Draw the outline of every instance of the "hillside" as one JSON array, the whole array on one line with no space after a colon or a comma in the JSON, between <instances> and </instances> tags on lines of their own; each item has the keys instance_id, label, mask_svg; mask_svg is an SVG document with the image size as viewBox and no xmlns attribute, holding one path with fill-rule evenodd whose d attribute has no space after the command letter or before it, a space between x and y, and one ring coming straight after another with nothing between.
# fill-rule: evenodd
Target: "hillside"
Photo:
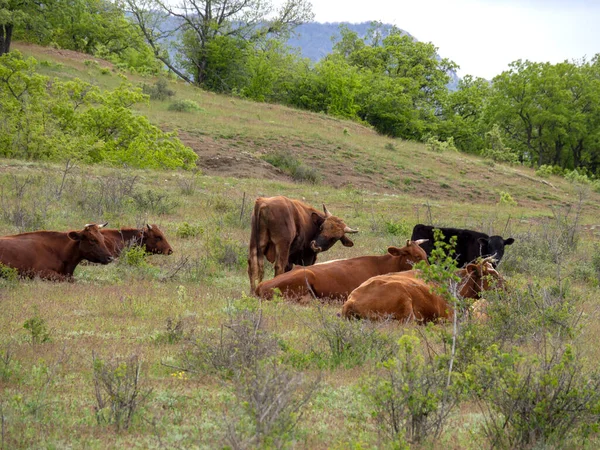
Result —
<instances>
[{"instance_id":1,"label":"hillside","mask_svg":"<svg viewBox=\"0 0 600 450\"><path fill-rule=\"evenodd\" d=\"M259 104L232 97L221 96L199 90L180 82L171 81L170 87L176 91L175 99L192 99L202 106L202 112L180 113L167 110L170 101L152 101L147 105L139 105L139 110L164 129L177 130L183 142L199 155L198 166L208 175L293 181L290 175L266 162L263 157L274 154L289 154L317 173L323 184L336 188L354 189L367 192L405 197L414 203L449 201L458 204L496 205L501 191L510 193L520 206L533 210L546 208L549 203L568 203L574 195L574 187L564 179L553 177L549 183L535 175L532 169L502 165L477 157L451 152L442 154L428 151L423 144L387 138L360 124L323 115L300 111L277 105ZM16 44L16 48L43 61L58 63L63 66L42 67L42 72L59 77L79 77L106 87L116 86L120 81L114 73L107 75L83 63L91 57L74 52L37 47L32 45ZM600 205L595 194L589 203L590 208L600 211ZM155 80L131 76L133 83L151 83ZM111 66L102 61L100 66Z\"/></svg>"}]
</instances>

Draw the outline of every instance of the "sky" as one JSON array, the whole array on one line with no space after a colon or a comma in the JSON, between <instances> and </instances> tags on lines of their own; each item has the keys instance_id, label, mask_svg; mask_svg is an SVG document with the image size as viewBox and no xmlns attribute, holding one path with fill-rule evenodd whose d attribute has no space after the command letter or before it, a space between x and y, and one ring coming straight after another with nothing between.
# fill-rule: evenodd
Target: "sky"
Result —
<instances>
[{"instance_id":1,"label":"sky","mask_svg":"<svg viewBox=\"0 0 600 450\"><path fill-rule=\"evenodd\" d=\"M458 75L462 77L468 74L489 79L508 69L509 63L518 59L556 63L585 57L589 60L600 51L600 0L311 0L316 22L362 22L375 20L395 25L408 32L420 41L431 42L437 47L440 56L451 60L459 65Z\"/></svg>"}]
</instances>

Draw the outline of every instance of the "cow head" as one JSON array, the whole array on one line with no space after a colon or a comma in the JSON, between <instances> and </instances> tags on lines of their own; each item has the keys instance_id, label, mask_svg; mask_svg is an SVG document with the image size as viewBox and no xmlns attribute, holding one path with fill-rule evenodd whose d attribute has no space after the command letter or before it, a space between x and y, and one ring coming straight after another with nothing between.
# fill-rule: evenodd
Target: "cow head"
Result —
<instances>
[{"instance_id":1,"label":"cow head","mask_svg":"<svg viewBox=\"0 0 600 450\"><path fill-rule=\"evenodd\" d=\"M388 253L393 256L401 258L399 262L399 271L404 270L410 270L414 264L420 261L427 261L427 254L419 245L429 240L425 239L421 239L416 241L407 240L406 246L402 248L388 246Z\"/></svg>"},{"instance_id":2,"label":"cow head","mask_svg":"<svg viewBox=\"0 0 600 450\"><path fill-rule=\"evenodd\" d=\"M319 228L315 239L311 241L310 248L316 253L317 253L330 249L339 239L345 247L351 247L355 244L345 235L355 233L359 231L350 228L339 218L331 214L323 204L324 216L313 212L312 217L314 224Z\"/></svg>"},{"instance_id":3,"label":"cow head","mask_svg":"<svg viewBox=\"0 0 600 450\"><path fill-rule=\"evenodd\" d=\"M160 229L155 225L146 224L142 231L142 244L144 245L147 252L160 254L169 255L173 253L172 249L166 238Z\"/></svg>"},{"instance_id":4,"label":"cow head","mask_svg":"<svg viewBox=\"0 0 600 450\"><path fill-rule=\"evenodd\" d=\"M491 263L495 269L502 258L504 254L504 246L510 245L514 243L514 238L504 239L500 236L495 235L488 238L479 238L478 242L480 245L480 256L484 256L494 255L496 260Z\"/></svg>"},{"instance_id":5,"label":"cow head","mask_svg":"<svg viewBox=\"0 0 600 450\"><path fill-rule=\"evenodd\" d=\"M83 259L96 263L106 264L110 263L114 258L106 246L104 237L99 230L108 224L106 223L98 225L94 224L87 224L82 231L70 231L67 236L72 240L78 242L79 251Z\"/></svg>"},{"instance_id":6,"label":"cow head","mask_svg":"<svg viewBox=\"0 0 600 450\"><path fill-rule=\"evenodd\" d=\"M495 269L492 263L494 257L488 257L476 263L469 264L464 268L463 284L461 288L461 295L464 297L477 298L481 292L495 288L500 288L504 286L504 281L502 277Z\"/></svg>"}]
</instances>

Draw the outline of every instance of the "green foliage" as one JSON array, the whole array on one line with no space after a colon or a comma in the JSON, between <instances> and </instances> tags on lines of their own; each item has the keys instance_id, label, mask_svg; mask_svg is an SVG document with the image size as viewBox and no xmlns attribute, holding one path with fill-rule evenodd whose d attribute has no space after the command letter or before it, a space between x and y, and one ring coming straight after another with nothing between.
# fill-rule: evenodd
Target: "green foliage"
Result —
<instances>
[{"instance_id":1,"label":"green foliage","mask_svg":"<svg viewBox=\"0 0 600 450\"><path fill-rule=\"evenodd\" d=\"M274 166L279 168L290 175L295 181L303 181L311 183L316 183L320 181L321 177L315 169L306 166L290 152L286 151L280 151L272 153L263 156L263 159Z\"/></svg>"},{"instance_id":2,"label":"green foliage","mask_svg":"<svg viewBox=\"0 0 600 450\"><path fill-rule=\"evenodd\" d=\"M93 354L93 377L96 402L94 406L95 413L98 424L114 424L118 431L127 430L142 404L145 403L151 393L151 389L143 389L141 381L141 362L136 354L128 358L117 358L113 360L104 360Z\"/></svg>"},{"instance_id":3,"label":"green foliage","mask_svg":"<svg viewBox=\"0 0 600 450\"><path fill-rule=\"evenodd\" d=\"M485 147L482 152L482 156L483 156L496 162L502 162L514 164L519 162L518 154L504 144L502 134L498 125L494 124L491 130L485 133Z\"/></svg>"},{"instance_id":4,"label":"green foliage","mask_svg":"<svg viewBox=\"0 0 600 450\"><path fill-rule=\"evenodd\" d=\"M503 352L493 345L465 374L484 414L483 431L491 447L510 448L520 448L546 446L559 448L577 446L573 437L584 440L589 434L597 431L597 416L600 403L600 374L596 371L590 373L583 369L583 363L571 346L554 342L547 335L533 357L526 357L515 351Z\"/></svg>"},{"instance_id":5,"label":"green foliage","mask_svg":"<svg viewBox=\"0 0 600 450\"><path fill-rule=\"evenodd\" d=\"M177 200L172 198L166 193L151 189L147 189L144 191L137 191L132 193L131 196L139 210L145 212L150 212L154 214L163 215L170 214L180 204Z\"/></svg>"},{"instance_id":6,"label":"green foliage","mask_svg":"<svg viewBox=\"0 0 600 450\"><path fill-rule=\"evenodd\" d=\"M14 287L18 282L19 278L19 274L17 269L10 267L0 263L0 287Z\"/></svg>"},{"instance_id":7,"label":"green foliage","mask_svg":"<svg viewBox=\"0 0 600 450\"><path fill-rule=\"evenodd\" d=\"M166 330L157 334L154 338L154 342L158 344L173 344L178 343L183 340L185 328L184 322L181 318L176 321L173 318L169 317L166 320Z\"/></svg>"},{"instance_id":8,"label":"green foliage","mask_svg":"<svg viewBox=\"0 0 600 450\"><path fill-rule=\"evenodd\" d=\"M510 193L504 191L500 191L500 198L498 204L501 205L515 206L518 204L517 203L511 195Z\"/></svg>"},{"instance_id":9,"label":"green foliage","mask_svg":"<svg viewBox=\"0 0 600 450\"><path fill-rule=\"evenodd\" d=\"M157 79L153 86L145 83L142 86L142 92L147 95L153 100L159 100L161 101L166 100L175 95L175 91L169 88L167 79L161 77Z\"/></svg>"},{"instance_id":10,"label":"green foliage","mask_svg":"<svg viewBox=\"0 0 600 450\"><path fill-rule=\"evenodd\" d=\"M428 150L440 153L444 152L448 150L457 151L457 149L454 143L454 139L451 137L446 141L440 141L435 137L430 137L426 142L426 147Z\"/></svg>"},{"instance_id":11,"label":"green foliage","mask_svg":"<svg viewBox=\"0 0 600 450\"><path fill-rule=\"evenodd\" d=\"M386 232L395 236L410 236L412 228L404 219L397 221L389 220L385 222Z\"/></svg>"},{"instance_id":12,"label":"green foliage","mask_svg":"<svg viewBox=\"0 0 600 450\"><path fill-rule=\"evenodd\" d=\"M441 433L447 418L456 403L456 393L453 387L447 385L448 372L441 357L424 357L420 339L412 335L405 335L400 338L398 354L379 365L378 374L363 381L362 390L373 409L373 415L386 436L398 448L408 447L407 443L420 443L428 439L433 440L437 439Z\"/></svg>"},{"instance_id":13,"label":"green foliage","mask_svg":"<svg viewBox=\"0 0 600 450\"><path fill-rule=\"evenodd\" d=\"M162 169L192 168L197 156L192 150L186 147L176 138L174 133L165 133L151 124L146 117L137 115L131 109L132 105L148 98L139 91L124 83L113 91L102 93L95 87L78 79L64 82L49 79L36 73L36 62L32 57L26 60L16 51L0 57L0 107L4 112L5 120L0 123L0 155L6 157L49 160L56 161L70 159L80 160L86 163L102 163L121 166Z\"/></svg>"},{"instance_id":14,"label":"green foliage","mask_svg":"<svg viewBox=\"0 0 600 450\"><path fill-rule=\"evenodd\" d=\"M194 237L196 237L204 232L202 225L192 225L187 222L183 222L177 227L176 234L179 237L184 239Z\"/></svg>"},{"instance_id":15,"label":"green foliage","mask_svg":"<svg viewBox=\"0 0 600 450\"><path fill-rule=\"evenodd\" d=\"M592 265L596 273L598 280L599 284L600 282L600 245L596 244L595 244L594 248L594 252L592 256Z\"/></svg>"},{"instance_id":16,"label":"green foliage","mask_svg":"<svg viewBox=\"0 0 600 450\"><path fill-rule=\"evenodd\" d=\"M168 108L169 111L186 112L198 112L203 110L198 104L198 103L192 100L186 99L181 99L183 100L178 100L170 104Z\"/></svg>"},{"instance_id":17,"label":"green foliage","mask_svg":"<svg viewBox=\"0 0 600 450\"><path fill-rule=\"evenodd\" d=\"M124 249L123 250L120 255L118 263L129 267L137 267L141 268L149 266L146 260L146 252L144 247L136 245L134 245Z\"/></svg>"},{"instance_id":18,"label":"green foliage","mask_svg":"<svg viewBox=\"0 0 600 450\"><path fill-rule=\"evenodd\" d=\"M536 169L535 174L540 177L544 178L548 178L551 175L563 175L564 172L562 168L558 166L548 165L542 165Z\"/></svg>"},{"instance_id":19,"label":"green foliage","mask_svg":"<svg viewBox=\"0 0 600 450\"><path fill-rule=\"evenodd\" d=\"M45 319L41 317L37 308L35 308L33 316L24 322L23 328L29 331L31 341L32 345L36 345L51 342L51 333L47 326Z\"/></svg>"}]
</instances>

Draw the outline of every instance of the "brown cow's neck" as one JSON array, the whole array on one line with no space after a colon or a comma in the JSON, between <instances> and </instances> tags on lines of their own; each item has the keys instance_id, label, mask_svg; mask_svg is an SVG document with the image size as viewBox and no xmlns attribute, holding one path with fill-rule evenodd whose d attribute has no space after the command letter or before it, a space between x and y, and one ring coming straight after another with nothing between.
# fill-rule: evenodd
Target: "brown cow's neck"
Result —
<instances>
[{"instance_id":1,"label":"brown cow's neck","mask_svg":"<svg viewBox=\"0 0 600 450\"><path fill-rule=\"evenodd\" d=\"M143 229L131 228L120 228L122 229L118 230L124 241L128 241L133 239L137 240L141 240L144 236Z\"/></svg>"},{"instance_id":2,"label":"brown cow's neck","mask_svg":"<svg viewBox=\"0 0 600 450\"><path fill-rule=\"evenodd\" d=\"M61 246L55 246L54 251L62 262L64 266L64 271L65 275L70 277L73 276L74 271L77 266L83 259L83 258L79 249L79 242L69 238L67 233L53 232L46 232L49 233L54 233L53 240L56 242L60 241Z\"/></svg>"}]
</instances>

